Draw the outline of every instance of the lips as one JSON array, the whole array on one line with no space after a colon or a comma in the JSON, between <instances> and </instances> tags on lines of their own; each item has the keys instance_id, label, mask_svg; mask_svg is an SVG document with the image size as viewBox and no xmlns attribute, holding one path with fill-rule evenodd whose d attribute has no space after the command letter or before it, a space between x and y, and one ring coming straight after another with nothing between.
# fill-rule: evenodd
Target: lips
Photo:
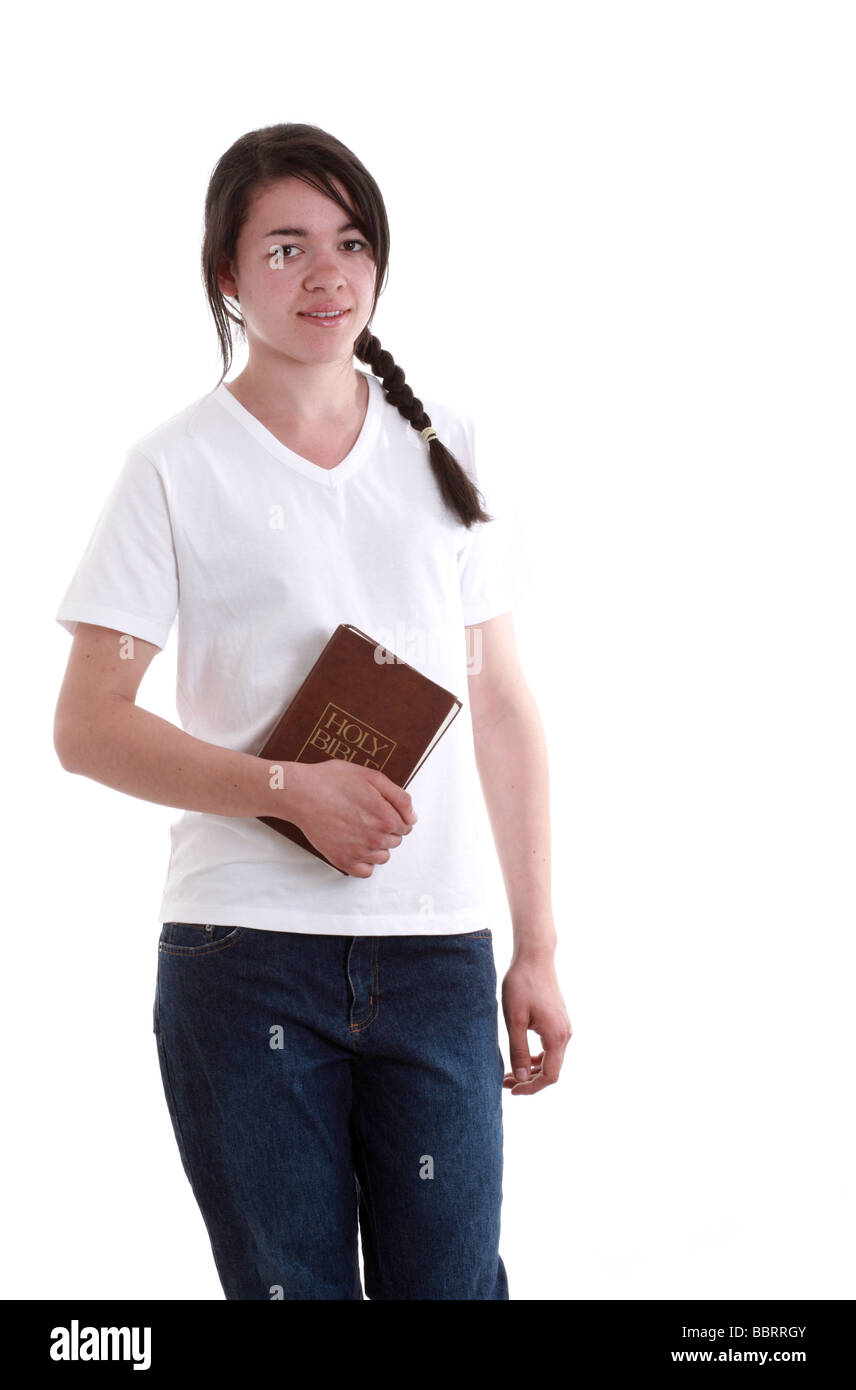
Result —
<instances>
[{"instance_id":1,"label":"lips","mask_svg":"<svg viewBox=\"0 0 856 1390\"><path fill-rule=\"evenodd\" d=\"M323 313L332 314L332 317L314 317L310 311L301 311L298 316L303 317L307 323L324 327L331 328L344 323L347 319L351 311L347 309L337 312L331 309L329 310L319 310L314 312L319 313Z\"/></svg>"}]
</instances>

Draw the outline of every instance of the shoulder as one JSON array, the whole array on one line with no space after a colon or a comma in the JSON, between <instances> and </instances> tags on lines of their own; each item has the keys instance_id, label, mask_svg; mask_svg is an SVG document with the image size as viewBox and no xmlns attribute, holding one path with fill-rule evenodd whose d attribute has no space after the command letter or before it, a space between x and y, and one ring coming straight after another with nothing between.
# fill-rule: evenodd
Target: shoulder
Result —
<instances>
[{"instance_id":1,"label":"shoulder","mask_svg":"<svg viewBox=\"0 0 856 1390\"><path fill-rule=\"evenodd\" d=\"M471 432L474 423L473 417L468 409L447 395L441 397L433 395L421 396L422 404L427 414L431 417L432 423L442 438L442 432Z\"/></svg>"},{"instance_id":2,"label":"shoulder","mask_svg":"<svg viewBox=\"0 0 856 1390\"><path fill-rule=\"evenodd\" d=\"M426 394L418 391L412 382L408 382L441 441L458 459L467 472L471 472L474 466L474 421L471 413L452 399L430 392ZM419 433L385 397L379 378L373 378L379 388L385 404L385 420L389 433L397 435L402 443L410 447L424 447Z\"/></svg>"},{"instance_id":3,"label":"shoulder","mask_svg":"<svg viewBox=\"0 0 856 1390\"><path fill-rule=\"evenodd\" d=\"M215 391L211 390L138 436L129 447L129 452L148 458L156 467L160 467L180 449L191 447L196 439L210 427L211 415L215 407L214 401Z\"/></svg>"},{"instance_id":4,"label":"shoulder","mask_svg":"<svg viewBox=\"0 0 856 1390\"><path fill-rule=\"evenodd\" d=\"M470 407L446 395L441 399L436 397L422 398L424 407L438 433L440 440L450 449L466 472L474 481L478 482L478 471L475 446L475 418Z\"/></svg>"}]
</instances>

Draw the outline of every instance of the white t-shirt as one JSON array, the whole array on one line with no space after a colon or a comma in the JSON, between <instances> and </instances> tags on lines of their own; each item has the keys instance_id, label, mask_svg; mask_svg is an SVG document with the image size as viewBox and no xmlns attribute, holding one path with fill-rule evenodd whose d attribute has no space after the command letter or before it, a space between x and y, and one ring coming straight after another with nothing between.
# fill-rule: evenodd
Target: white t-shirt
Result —
<instances>
[{"instance_id":1,"label":"white t-shirt","mask_svg":"<svg viewBox=\"0 0 856 1390\"><path fill-rule=\"evenodd\" d=\"M257 754L338 623L351 623L460 698L464 706L407 787L419 821L367 879L344 876L254 817L236 818L185 810L170 826L171 852L159 918L310 933L376 935L459 933L489 927L485 874L490 847L473 746L467 687L468 667L480 654L463 629L510 610L514 578L501 518L466 529L442 501L423 439L386 399L380 380L368 371L369 403L361 434L345 459L329 471L290 451L221 384L131 445L57 613L56 620L73 635L78 621L102 625L164 647L178 617L176 704L182 727L192 736L242 752ZM439 436L478 485L492 514L488 491L475 466L473 420L437 401L423 401Z\"/></svg>"}]
</instances>

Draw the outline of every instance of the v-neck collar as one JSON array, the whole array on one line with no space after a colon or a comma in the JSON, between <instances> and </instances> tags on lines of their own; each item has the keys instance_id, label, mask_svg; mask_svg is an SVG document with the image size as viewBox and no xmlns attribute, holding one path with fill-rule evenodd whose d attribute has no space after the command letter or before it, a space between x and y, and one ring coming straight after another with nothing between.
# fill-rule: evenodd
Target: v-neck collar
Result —
<instances>
[{"instance_id":1,"label":"v-neck collar","mask_svg":"<svg viewBox=\"0 0 856 1390\"><path fill-rule=\"evenodd\" d=\"M372 374L360 371L368 383L368 403L361 431L348 454L332 469L323 468L288 448L269 430L221 382L212 395L247 431L259 443L275 457L304 476L327 488L334 488L357 471L368 457L378 432L384 398L382 383Z\"/></svg>"}]
</instances>

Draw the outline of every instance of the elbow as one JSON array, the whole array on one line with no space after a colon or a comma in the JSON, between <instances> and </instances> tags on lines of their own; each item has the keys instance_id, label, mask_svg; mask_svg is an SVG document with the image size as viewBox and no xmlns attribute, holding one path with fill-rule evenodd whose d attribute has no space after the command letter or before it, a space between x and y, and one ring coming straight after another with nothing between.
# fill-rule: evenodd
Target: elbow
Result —
<instances>
[{"instance_id":1,"label":"elbow","mask_svg":"<svg viewBox=\"0 0 856 1390\"><path fill-rule=\"evenodd\" d=\"M536 710L534 698L528 688L524 685L511 693L499 693L491 699L481 699L477 702L471 702L471 720L474 737L492 730L499 724L513 718L531 718Z\"/></svg>"},{"instance_id":2,"label":"elbow","mask_svg":"<svg viewBox=\"0 0 856 1390\"><path fill-rule=\"evenodd\" d=\"M53 746L60 764L65 771L74 772L79 770L77 760L75 756L75 744L72 734L72 729L57 715L54 720L53 737Z\"/></svg>"},{"instance_id":3,"label":"elbow","mask_svg":"<svg viewBox=\"0 0 856 1390\"><path fill-rule=\"evenodd\" d=\"M69 753L64 744L59 744L55 738L54 743L55 751L59 762L63 770L67 772L72 772L76 770Z\"/></svg>"}]
</instances>

